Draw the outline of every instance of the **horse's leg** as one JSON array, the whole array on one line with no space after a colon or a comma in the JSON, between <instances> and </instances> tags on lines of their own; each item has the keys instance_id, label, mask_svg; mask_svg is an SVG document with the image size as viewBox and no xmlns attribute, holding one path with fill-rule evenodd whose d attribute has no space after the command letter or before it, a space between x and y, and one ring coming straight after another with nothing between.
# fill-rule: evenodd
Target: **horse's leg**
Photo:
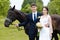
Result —
<instances>
[{"instance_id":1,"label":"horse's leg","mask_svg":"<svg viewBox=\"0 0 60 40\"><path fill-rule=\"evenodd\" d=\"M53 35L55 40L59 40L58 39L57 31L55 29Z\"/></svg>"},{"instance_id":2,"label":"horse's leg","mask_svg":"<svg viewBox=\"0 0 60 40\"><path fill-rule=\"evenodd\" d=\"M53 39L55 36L55 30L53 30L52 37L52 39L50 40L54 40Z\"/></svg>"},{"instance_id":3,"label":"horse's leg","mask_svg":"<svg viewBox=\"0 0 60 40\"><path fill-rule=\"evenodd\" d=\"M50 40L53 40L53 38L56 40L58 40L58 38L56 30L54 30L52 35L52 39Z\"/></svg>"},{"instance_id":4,"label":"horse's leg","mask_svg":"<svg viewBox=\"0 0 60 40\"><path fill-rule=\"evenodd\" d=\"M52 39L50 40L53 40L54 34L53 32L52 34Z\"/></svg>"}]
</instances>

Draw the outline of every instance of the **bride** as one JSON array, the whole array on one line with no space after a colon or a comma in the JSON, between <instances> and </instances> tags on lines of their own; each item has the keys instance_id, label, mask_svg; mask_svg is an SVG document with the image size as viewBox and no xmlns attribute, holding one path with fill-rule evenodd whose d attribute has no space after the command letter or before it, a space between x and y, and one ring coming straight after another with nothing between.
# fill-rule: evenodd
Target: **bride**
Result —
<instances>
[{"instance_id":1,"label":"bride","mask_svg":"<svg viewBox=\"0 0 60 40\"><path fill-rule=\"evenodd\" d=\"M48 8L47 7L43 7L43 12L42 10L43 14L40 19L40 22L43 28L38 32L40 32L39 36L39 40L51 40L53 31L52 26L52 21L50 15L48 13Z\"/></svg>"}]
</instances>

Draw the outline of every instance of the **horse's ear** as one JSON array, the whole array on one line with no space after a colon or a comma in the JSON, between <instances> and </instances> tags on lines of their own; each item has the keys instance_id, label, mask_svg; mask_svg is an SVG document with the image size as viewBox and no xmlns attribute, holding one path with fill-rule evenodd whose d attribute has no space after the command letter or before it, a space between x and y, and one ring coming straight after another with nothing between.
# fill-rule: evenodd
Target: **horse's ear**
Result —
<instances>
[{"instance_id":1,"label":"horse's ear","mask_svg":"<svg viewBox=\"0 0 60 40\"><path fill-rule=\"evenodd\" d=\"M11 6L10 7L11 9Z\"/></svg>"},{"instance_id":2,"label":"horse's ear","mask_svg":"<svg viewBox=\"0 0 60 40\"><path fill-rule=\"evenodd\" d=\"M11 6L8 7L13 8Z\"/></svg>"},{"instance_id":3,"label":"horse's ear","mask_svg":"<svg viewBox=\"0 0 60 40\"><path fill-rule=\"evenodd\" d=\"M11 9L14 10L15 8L15 4L14 7Z\"/></svg>"}]
</instances>

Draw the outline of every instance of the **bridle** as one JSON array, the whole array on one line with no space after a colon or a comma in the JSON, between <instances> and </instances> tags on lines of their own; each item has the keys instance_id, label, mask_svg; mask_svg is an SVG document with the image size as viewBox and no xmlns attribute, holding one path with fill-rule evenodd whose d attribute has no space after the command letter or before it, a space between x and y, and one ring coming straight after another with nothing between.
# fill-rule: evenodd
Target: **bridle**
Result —
<instances>
[{"instance_id":1,"label":"bridle","mask_svg":"<svg viewBox=\"0 0 60 40\"><path fill-rule=\"evenodd\" d=\"M7 21L12 22L12 20L8 18L6 18Z\"/></svg>"}]
</instances>

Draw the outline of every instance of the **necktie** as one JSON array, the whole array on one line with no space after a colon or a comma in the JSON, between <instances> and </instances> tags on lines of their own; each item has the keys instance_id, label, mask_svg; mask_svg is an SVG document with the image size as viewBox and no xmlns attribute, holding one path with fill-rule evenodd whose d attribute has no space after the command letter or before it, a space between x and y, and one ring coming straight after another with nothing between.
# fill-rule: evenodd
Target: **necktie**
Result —
<instances>
[{"instance_id":1,"label":"necktie","mask_svg":"<svg viewBox=\"0 0 60 40\"><path fill-rule=\"evenodd\" d=\"M36 19L36 15L34 13L34 22Z\"/></svg>"}]
</instances>

